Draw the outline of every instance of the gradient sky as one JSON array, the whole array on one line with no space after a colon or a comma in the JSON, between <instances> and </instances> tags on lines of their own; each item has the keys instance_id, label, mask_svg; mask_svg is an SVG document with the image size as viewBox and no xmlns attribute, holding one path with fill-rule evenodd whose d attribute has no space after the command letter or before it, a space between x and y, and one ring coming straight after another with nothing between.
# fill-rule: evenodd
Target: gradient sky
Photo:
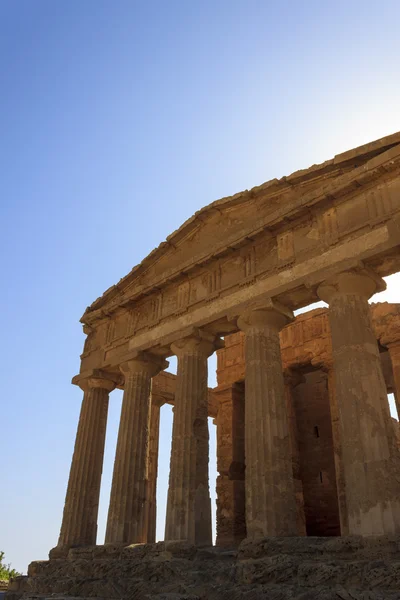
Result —
<instances>
[{"instance_id":1,"label":"gradient sky","mask_svg":"<svg viewBox=\"0 0 400 600\"><path fill-rule=\"evenodd\" d=\"M0 159L2 290L0 298L2 321L1 357L2 373L0 548L14 567L24 572L32 559L44 559L57 541L82 392L69 382L77 372L84 338L79 321L85 307L123 276L193 212L209 202L322 161L348 149L400 130L400 4L399 0L329 2L204 0L168 1L104 0L1 0L0 5L1 132ZM112 393L99 522L99 542L103 539L120 407L121 392ZM158 536L162 535L170 443L171 409L162 408ZM400 302L399 278L394 276L385 297ZM215 487L215 464L211 468L211 488ZM210 451L215 457L215 440Z\"/></svg>"}]
</instances>

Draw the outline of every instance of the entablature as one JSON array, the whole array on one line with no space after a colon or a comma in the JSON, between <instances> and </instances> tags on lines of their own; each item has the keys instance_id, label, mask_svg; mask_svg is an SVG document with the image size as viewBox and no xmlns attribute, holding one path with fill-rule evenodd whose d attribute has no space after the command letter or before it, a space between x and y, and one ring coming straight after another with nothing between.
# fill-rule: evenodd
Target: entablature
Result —
<instances>
[{"instance_id":1,"label":"entablature","mask_svg":"<svg viewBox=\"0 0 400 600\"><path fill-rule=\"evenodd\" d=\"M286 200L283 205L270 203L268 215L257 210L258 191L235 201L228 211L235 211L237 223L228 222L221 234L218 247L206 236L217 235L224 209L211 205L211 216L202 210L196 218L203 219L204 240L195 239L200 230L195 229L194 238L182 230L178 239L184 245L190 237L192 246L185 247L190 259L183 262L180 270L168 271L162 280L155 270L153 283L146 288L118 284L121 292L111 301L86 313L83 318L88 336L82 356L82 369L112 367L119 364L128 353L150 349L166 357L171 354L170 345L177 337L190 332L194 328L201 328L214 334L224 335L237 331L236 318L243 309L271 297L294 310L318 300L316 290L320 282L343 269L371 269L383 277L400 269L400 145L395 145L359 166L337 176L318 189L292 192L285 187ZM246 221L245 214L249 207L257 211ZM251 222L253 229L242 229ZM206 253L202 246L211 246Z\"/></svg>"}]
</instances>

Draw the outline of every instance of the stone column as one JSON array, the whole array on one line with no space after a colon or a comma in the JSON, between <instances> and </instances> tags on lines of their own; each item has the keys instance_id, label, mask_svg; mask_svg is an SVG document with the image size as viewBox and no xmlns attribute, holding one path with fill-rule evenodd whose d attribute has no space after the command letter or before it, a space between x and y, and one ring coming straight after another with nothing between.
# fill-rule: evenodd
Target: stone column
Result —
<instances>
[{"instance_id":1,"label":"stone column","mask_svg":"<svg viewBox=\"0 0 400 600\"><path fill-rule=\"evenodd\" d=\"M347 272L340 274L331 280L323 283L318 290L319 297L329 303L329 318L331 330L336 394L339 415L347 506L349 533L368 536L398 532L400 527L400 462L390 415L385 382L383 377L377 342L373 331L368 300L378 289L378 278L362 273Z\"/></svg>"},{"instance_id":2,"label":"stone column","mask_svg":"<svg viewBox=\"0 0 400 600\"><path fill-rule=\"evenodd\" d=\"M151 399L150 420L149 439L148 466L147 520L147 543L154 543L156 540L156 528L157 506L156 493L157 495L157 485L158 465L159 443L160 409L164 402L163 398L152 395Z\"/></svg>"},{"instance_id":3,"label":"stone column","mask_svg":"<svg viewBox=\"0 0 400 600\"><path fill-rule=\"evenodd\" d=\"M293 402L293 388L305 381L301 373L288 367L284 372L286 403L290 440L295 497L296 503L296 513L297 535L302 536L307 536L304 503L303 485L301 477L300 468L299 443L297 422Z\"/></svg>"},{"instance_id":4,"label":"stone column","mask_svg":"<svg viewBox=\"0 0 400 600\"><path fill-rule=\"evenodd\" d=\"M246 518L247 534L249 538L268 536L291 536L297 534L296 519L296 507L285 393L280 348L279 332L293 317L291 312L277 303L270 301L265 308L248 311L239 318L238 325L245 333L246 386L245 393L245 456Z\"/></svg>"},{"instance_id":5,"label":"stone column","mask_svg":"<svg viewBox=\"0 0 400 600\"><path fill-rule=\"evenodd\" d=\"M397 412L399 421L400 421L400 340L386 344L389 352L392 365L393 372L393 376L395 388L394 394Z\"/></svg>"},{"instance_id":6,"label":"stone column","mask_svg":"<svg viewBox=\"0 0 400 600\"><path fill-rule=\"evenodd\" d=\"M115 387L115 382L102 377L91 377L77 382L84 392L71 467L63 515L61 530L57 547L84 546L96 545L98 510L108 410L109 394Z\"/></svg>"},{"instance_id":7,"label":"stone column","mask_svg":"<svg viewBox=\"0 0 400 600\"><path fill-rule=\"evenodd\" d=\"M214 336L200 332L172 344L171 349L178 358L170 470L165 536L165 540L183 540L200 545L212 545L211 518L211 504L209 490L209 477L208 473L209 457L207 359L216 348Z\"/></svg>"},{"instance_id":8,"label":"stone column","mask_svg":"<svg viewBox=\"0 0 400 600\"><path fill-rule=\"evenodd\" d=\"M219 474L216 481L217 501L217 525L216 546L227 546L238 545L246 536L245 501L245 459L244 436L244 384L235 383L217 387L213 392L217 398L219 406L216 420L217 430L217 469Z\"/></svg>"},{"instance_id":9,"label":"stone column","mask_svg":"<svg viewBox=\"0 0 400 600\"><path fill-rule=\"evenodd\" d=\"M349 534L346 495L345 479L343 459L341 434L340 427L339 413L336 395L336 387L332 359L323 363L323 371L327 374L328 382L327 381L331 416L333 446L335 466L337 491L339 512L341 536L345 536Z\"/></svg>"},{"instance_id":10,"label":"stone column","mask_svg":"<svg viewBox=\"0 0 400 600\"><path fill-rule=\"evenodd\" d=\"M146 542L147 529L146 514L146 503L148 468L149 418L151 378L168 365L166 361L144 353L136 358L128 361L119 367L125 375L125 384L113 475L105 543L119 543L123 544L142 543Z\"/></svg>"}]
</instances>

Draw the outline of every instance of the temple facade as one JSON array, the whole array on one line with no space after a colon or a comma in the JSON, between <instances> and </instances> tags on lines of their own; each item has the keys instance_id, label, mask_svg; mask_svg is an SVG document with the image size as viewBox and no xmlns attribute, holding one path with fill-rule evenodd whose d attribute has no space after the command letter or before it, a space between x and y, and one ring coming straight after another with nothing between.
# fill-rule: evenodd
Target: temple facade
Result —
<instances>
[{"instance_id":1,"label":"temple facade","mask_svg":"<svg viewBox=\"0 0 400 600\"><path fill-rule=\"evenodd\" d=\"M81 319L86 337L78 374L71 381L84 392L58 544L50 551L49 560L31 562L27 575L11 580L6 600L56 597L73 598L217 600L239 598L319 599L356 598L400 600L400 465L399 424L390 414L388 394L393 392L398 411L400 407L400 304L369 304L371 298L386 287L385 277L400 271L400 137L398 133L341 154L321 164L215 202L197 212L135 268L88 307ZM115 388L124 390L109 505L105 542L97 539L97 522L109 398ZM164 541L155 542L160 407L165 403L173 404L173 425ZM208 420L211 415L217 428L217 544L212 546ZM208 389L208 356L217 351L217 388ZM295 311L321 300L328 306L293 317ZM165 372L170 356L177 356L177 376Z\"/></svg>"},{"instance_id":2,"label":"temple facade","mask_svg":"<svg viewBox=\"0 0 400 600\"><path fill-rule=\"evenodd\" d=\"M59 541L51 555L66 556L71 547L96 545L97 519L109 395L116 386L124 390L109 509L105 543L125 545L154 541L159 414L163 401L175 403L165 535L165 541L184 541L201 546L212 545L209 481L208 415L215 417L218 431L218 509L217 544L222 545L265 536L346 535L376 536L400 531L400 460L396 429L390 415L387 394L399 388L400 360L398 305L369 306L369 298L386 287L383 277L400 270L400 134L392 135L292 175L215 202L195 214L115 286L108 290L86 310L82 318L86 340L79 374L72 379L84 392ZM207 358L218 351L218 387L210 392L207 386ZM293 311L321 299L330 308L293 319ZM177 378L164 373L169 355L178 356Z\"/></svg>"},{"instance_id":3,"label":"temple facade","mask_svg":"<svg viewBox=\"0 0 400 600\"><path fill-rule=\"evenodd\" d=\"M290 447L296 525L293 535L329 536L348 535L349 531L341 433L334 373L332 339L327 308L319 308L300 315L282 329L279 337L282 366L286 415ZM207 391L207 416L212 417L217 429L217 523L216 546L236 546L246 537L245 452L245 400L246 378L245 333L239 332L225 336L223 348L217 350L217 372L218 386ZM156 539L156 505L159 441L160 409L164 404L175 405L178 379L175 375L162 371L153 377L149 400L148 426L144 428L147 437L145 489L142 493L144 512L141 542L154 543ZM400 362L396 359L400 351L400 304L370 304L370 316L379 354L379 359L387 394L393 394L398 409L396 382L400 382ZM207 535L204 540L197 540L200 545L211 544L211 507L208 490L208 475L204 482L206 526L202 526ZM204 416L203 431L204 457L208 458L208 427ZM392 423L394 440L399 445L400 429L398 421L389 417L388 421ZM78 544L61 537L67 534L62 530L60 538L62 542L61 546ZM110 536L110 524L105 535ZM140 543L128 539L125 543ZM93 531L98 526L94 520ZM106 536L106 544L112 541ZM95 543L90 540L87 545Z\"/></svg>"}]
</instances>

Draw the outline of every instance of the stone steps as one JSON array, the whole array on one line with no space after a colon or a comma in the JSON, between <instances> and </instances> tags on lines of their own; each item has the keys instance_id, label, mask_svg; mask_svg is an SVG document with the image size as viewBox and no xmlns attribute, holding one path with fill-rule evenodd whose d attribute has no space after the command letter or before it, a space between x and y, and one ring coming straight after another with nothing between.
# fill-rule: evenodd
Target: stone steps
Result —
<instances>
[{"instance_id":1,"label":"stone steps","mask_svg":"<svg viewBox=\"0 0 400 600\"><path fill-rule=\"evenodd\" d=\"M16 578L5 600L38 600L51 599L145 600L400 600L400 563L399 538L367 540L357 538L267 538L256 542L243 542L238 550L200 549L184 544L163 543L122 548L101 547L71 550L68 557L31 563L26 578Z\"/></svg>"}]
</instances>

